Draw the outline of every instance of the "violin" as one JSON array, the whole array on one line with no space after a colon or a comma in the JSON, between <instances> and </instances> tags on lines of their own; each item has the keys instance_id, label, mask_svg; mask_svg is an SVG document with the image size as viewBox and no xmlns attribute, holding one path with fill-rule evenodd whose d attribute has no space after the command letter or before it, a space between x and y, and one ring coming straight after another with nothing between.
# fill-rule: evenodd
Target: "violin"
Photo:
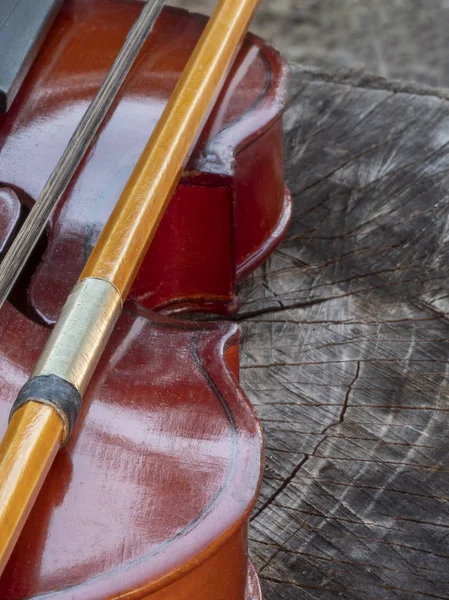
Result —
<instances>
[{"instance_id":1,"label":"violin","mask_svg":"<svg viewBox=\"0 0 449 600\"><path fill-rule=\"evenodd\" d=\"M13 500L20 505L23 495L14 488L21 468L10 467L7 446L14 447L14 460L31 441L33 423L44 417L57 438L45 464L42 435L36 433L27 468L27 484L33 479L28 508L0 577L1 600L111 600L257 600L262 598L258 577L248 555L248 520L258 494L263 468L263 438L257 415L239 384L239 327L233 323L193 318L200 313L229 316L238 312L237 283L269 256L289 226L292 200L284 184L281 117L286 100L287 64L274 49L252 34L239 35L238 51L198 129L179 178L165 184L169 201L162 216L152 217L151 230L122 294L123 308L116 313L86 385L76 423L68 422L38 398L36 387L10 417L12 407L31 381L54 339L65 335L60 324L82 302L87 315L83 323L86 346L101 326L89 316L99 297L91 294L102 286L99 272L120 272L114 263L100 260L115 239L122 244L128 226L134 231L129 252L133 252L141 236L129 219L113 227L110 221L133 193L140 202L147 179L134 174L142 167L150 135L164 135L164 116L171 105L175 117L183 108L173 100L205 34L212 25L202 16L166 6L161 11L111 106L69 183L0 311L0 451L0 524L2 516L2 490L14 486ZM4 258L115 60L143 6L138 0L64 0L9 110L0 116L0 258ZM151 156L162 155L161 164L149 160L152 180L157 180L173 147L156 143ZM242 13L243 0L219 2L218 17L229 9ZM25 428L18 415L32 415ZM118 275L111 289L121 289Z\"/></svg>"}]
</instances>

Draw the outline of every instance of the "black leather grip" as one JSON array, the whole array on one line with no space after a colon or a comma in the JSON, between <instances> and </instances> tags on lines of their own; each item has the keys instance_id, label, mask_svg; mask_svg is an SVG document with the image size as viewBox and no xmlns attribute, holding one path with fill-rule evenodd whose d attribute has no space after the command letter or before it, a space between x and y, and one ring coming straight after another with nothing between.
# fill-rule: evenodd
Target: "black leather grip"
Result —
<instances>
[{"instance_id":1,"label":"black leather grip","mask_svg":"<svg viewBox=\"0 0 449 600\"><path fill-rule=\"evenodd\" d=\"M80 412L82 399L80 393L73 385L55 374L38 376L31 378L22 388L17 398L12 407L10 415L10 419L17 410L29 401L33 401L52 406L61 417L65 425L65 433L63 443L66 442L75 425Z\"/></svg>"}]
</instances>

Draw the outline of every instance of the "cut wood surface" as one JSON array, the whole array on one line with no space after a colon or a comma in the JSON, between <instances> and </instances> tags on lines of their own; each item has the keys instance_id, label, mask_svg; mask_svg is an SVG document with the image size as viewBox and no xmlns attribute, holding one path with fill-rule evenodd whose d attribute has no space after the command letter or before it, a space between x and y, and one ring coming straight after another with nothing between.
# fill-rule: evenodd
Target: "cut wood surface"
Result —
<instances>
[{"instance_id":1,"label":"cut wood surface","mask_svg":"<svg viewBox=\"0 0 449 600\"><path fill-rule=\"evenodd\" d=\"M360 68L384 77L418 81L423 84L449 87L449 4L447 0L262 0L250 28L253 32L270 41L290 60L328 70L340 68ZM171 4L210 15L217 0L169 0Z\"/></svg>"},{"instance_id":2,"label":"cut wood surface","mask_svg":"<svg viewBox=\"0 0 449 600\"><path fill-rule=\"evenodd\" d=\"M294 215L290 232L278 251L241 287L242 310L238 318L244 329L241 380L263 423L266 439L266 471L261 497L250 525L251 552L262 578L265 600L322 599L346 598L356 600L449 598L449 365L449 101L437 91L405 88L369 77L327 76L297 68L294 73L291 104L285 116L287 180L294 197Z\"/></svg>"}]
</instances>

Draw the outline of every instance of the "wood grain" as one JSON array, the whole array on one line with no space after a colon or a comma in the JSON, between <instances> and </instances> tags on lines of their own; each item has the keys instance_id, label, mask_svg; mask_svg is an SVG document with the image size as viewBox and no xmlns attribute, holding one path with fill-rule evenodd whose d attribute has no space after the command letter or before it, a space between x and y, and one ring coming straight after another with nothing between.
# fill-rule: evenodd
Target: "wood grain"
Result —
<instances>
[{"instance_id":1,"label":"wood grain","mask_svg":"<svg viewBox=\"0 0 449 600\"><path fill-rule=\"evenodd\" d=\"M262 0L251 29L263 38L272 42L289 60L330 71L342 68L357 68L389 78L417 81L422 84L449 87L449 5L447 0L331 0ZM171 0L170 3L191 10L209 14L217 0Z\"/></svg>"},{"instance_id":2,"label":"wood grain","mask_svg":"<svg viewBox=\"0 0 449 600\"><path fill-rule=\"evenodd\" d=\"M448 266L449 168L449 104L443 94L429 90L399 88L376 79L322 75L297 68L294 73L291 104L285 117L288 182L294 195L294 216L290 233L277 252L242 288L243 308L240 318L244 331L241 374L243 386L256 407L265 429L267 462L262 495L251 524L252 554L261 575L266 600L332 599L336 598L374 600L449 598L449 451L447 441L449 422L448 387L449 323Z\"/></svg>"}]
</instances>

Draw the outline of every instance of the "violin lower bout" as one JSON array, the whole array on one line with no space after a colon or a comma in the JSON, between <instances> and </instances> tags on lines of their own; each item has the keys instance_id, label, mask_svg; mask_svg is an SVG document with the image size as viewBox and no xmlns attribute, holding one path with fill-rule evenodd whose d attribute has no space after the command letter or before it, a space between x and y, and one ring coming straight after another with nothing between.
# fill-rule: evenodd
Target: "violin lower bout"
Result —
<instances>
[{"instance_id":1,"label":"violin lower bout","mask_svg":"<svg viewBox=\"0 0 449 600\"><path fill-rule=\"evenodd\" d=\"M238 383L239 329L234 325L222 323L194 323L161 316L131 304L121 315L84 398L79 422L66 446L60 450L0 580L1 600L207 600L259 600L260 592L248 558L247 537L248 521L259 490L262 470L262 433L254 411ZM9 410L49 333L48 329L29 320L9 304L4 305L6 319L0 322L0 428L6 426Z\"/></svg>"}]
</instances>

